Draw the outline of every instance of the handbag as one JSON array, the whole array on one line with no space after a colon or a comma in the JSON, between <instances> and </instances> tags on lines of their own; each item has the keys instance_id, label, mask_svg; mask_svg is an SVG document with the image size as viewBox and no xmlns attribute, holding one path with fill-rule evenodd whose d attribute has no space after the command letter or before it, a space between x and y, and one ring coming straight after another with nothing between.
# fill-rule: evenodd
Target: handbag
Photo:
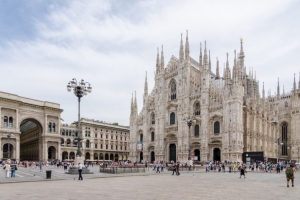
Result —
<instances>
[{"instance_id":1,"label":"handbag","mask_svg":"<svg viewBox=\"0 0 300 200\"><path fill-rule=\"evenodd\" d=\"M3 169L6 169L6 166L4 166Z\"/></svg>"}]
</instances>

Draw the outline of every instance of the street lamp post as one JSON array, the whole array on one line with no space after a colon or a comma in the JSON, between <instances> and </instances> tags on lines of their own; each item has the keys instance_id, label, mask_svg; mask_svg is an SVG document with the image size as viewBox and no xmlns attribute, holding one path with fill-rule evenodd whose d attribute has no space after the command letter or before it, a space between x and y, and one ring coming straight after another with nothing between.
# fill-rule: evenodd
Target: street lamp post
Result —
<instances>
[{"instance_id":1,"label":"street lamp post","mask_svg":"<svg viewBox=\"0 0 300 200\"><path fill-rule=\"evenodd\" d=\"M191 155L190 157L191 152L190 137L191 137L190 134L190 128L191 126L196 120L189 118L184 118L183 120L186 122L189 128L188 141L188 158L189 162L191 162ZM191 166L191 163L189 163L190 164Z\"/></svg>"},{"instance_id":2,"label":"street lamp post","mask_svg":"<svg viewBox=\"0 0 300 200\"><path fill-rule=\"evenodd\" d=\"M6 135L8 138L8 159L10 159L10 152L11 154L10 149L10 139L12 135L13 137L13 134L9 133L6 134Z\"/></svg>"},{"instance_id":3,"label":"street lamp post","mask_svg":"<svg viewBox=\"0 0 300 200\"><path fill-rule=\"evenodd\" d=\"M82 151L81 153L80 147L81 141L84 139L81 137L80 120L80 101L83 96L86 95L92 91L92 87L91 87L89 82L84 82L84 80L82 80L79 82L74 78L68 83L67 88L68 92L69 92L73 89L75 96L78 97L78 133L78 137L76 138L77 142L77 150L76 157L81 157L82 155ZM85 85L89 84L88 85L88 86Z\"/></svg>"},{"instance_id":4,"label":"street lamp post","mask_svg":"<svg viewBox=\"0 0 300 200\"><path fill-rule=\"evenodd\" d=\"M277 157L277 164L279 161L279 145L283 145L282 141L280 144L280 138L278 138L277 141L278 149L277 154L278 152Z\"/></svg>"}]
</instances>

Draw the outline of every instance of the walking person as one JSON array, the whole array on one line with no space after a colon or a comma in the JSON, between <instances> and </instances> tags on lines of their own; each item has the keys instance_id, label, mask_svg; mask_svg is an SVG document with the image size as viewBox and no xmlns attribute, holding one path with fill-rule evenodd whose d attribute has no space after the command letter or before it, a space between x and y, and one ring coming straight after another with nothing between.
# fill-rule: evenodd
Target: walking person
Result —
<instances>
[{"instance_id":1,"label":"walking person","mask_svg":"<svg viewBox=\"0 0 300 200\"><path fill-rule=\"evenodd\" d=\"M289 166L286 170L287 185L288 188L289 186L289 182L291 179L292 185L293 188L294 186L294 177L295 171L293 163L292 165L291 163L290 168Z\"/></svg>"},{"instance_id":2,"label":"walking person","mask_svg":"<svg viewBox=\"0 0 300 200\"><path fill-rule=\"evenodd\" d=\"M246 178L245 173L246 169L244 165L242 164L244 163L241 163L240 168L240 179L242 175L243 177L244 175L244 180Z\"/></svg>"},{"instance_id":3,"label":"walking person","mask_svg":"<svg viewBox=\"0 0 300 200\"><path fill-rule=\"evenodd\" d=\"M83 180L82 175L82 170L83 166L80 162L78 165L78 168L79 176L78 180Z\"/></svg>"},{"instance_id":4,"label":"walking person","mask_svg":"<svg viewBox=\"0 0 300 200\"><path fill-rule=\"evenodd\" d=\"M174 175L174 172L177 176L177 169L176 171L177 167L176 163L174 163L173 166L173 171L172 175Z\"/></svg>"},{"instance_id":5,"label":"walking person","mask_svg":"<svg viewBox=\"0 0 300 200\"><path fill-rule=\"evenodd\" d=\"M5 169L5 177L8 178L10 177L11 167L10 168L11 161L9 160L8 159L3 169Z\"/></svg>"},{"instance_id":6,"label":"walking person","mask_svg":"<svg viewBox=\"0 0 300 200\"><path fill-rule=\"evenodd\" d=\"M276 166L277 173L280 173L281 170L280 165L278 162Z\"/></svg>"},{"instance_id":7,"label":"walking person","mask_svg":"<svg viewBox=\"0 0 300 200\"><path fill-rule=\"evenodd\" d=\"M180 164L181 163L177 162L176 169L176 175L180 176L178 175L180 175L179 168L180 170Z\"/></svg>"},{"instance_id":8,"label":"walking person","mask_svg":"<svg viewBox=\"0 0 300 200\"><path fill-rule=\"evenodd\" d=\"M158 163L157 162L156 167L157 171L155 172L158 173L159 172L160 174L160 164Z\"/></svg>"},{"instance_id":9,"label":"walking person","mask_svg":"<svg viewBox=\"0 0 300 200\"><path fill-rule=\"evenodd\" d=\"M39 164L40 165L39 167L40 169L40 173L42 171L42 167L43 163L41 160Z\"/></svg>"}]
</instances>

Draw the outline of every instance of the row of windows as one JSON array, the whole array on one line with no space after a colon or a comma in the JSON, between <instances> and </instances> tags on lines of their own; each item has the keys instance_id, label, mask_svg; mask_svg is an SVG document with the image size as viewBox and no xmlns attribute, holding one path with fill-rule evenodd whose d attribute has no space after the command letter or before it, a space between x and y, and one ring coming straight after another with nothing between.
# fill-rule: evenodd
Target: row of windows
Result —
<instances>
[{"instance_id":1,"label":"row of windows","mask_svg":"<svg viewBox=\"0 0 300 200\"><path fill-rule=\"evenodd\" d=\"M91 148L91 144L89 140L88 140L84 143L86 144L86 148ZM69 139L67 139L66 142L67 145L71 144L71 140ZM95 146L96 150L98 148L98 144L96 143L95 142ZM61 139L61 144L64 144L64 139ZM103 149L103 144L100 144L100 149ZM118 150L118 145L115 145L115 150ZM119 150L122 150L123 149L123 145L122 147L121 145ZM109 149L113 149L113 145L110 145L111 148ZM105 145L106 149L108 149L108 145ZM72 143L75 145L77 145L77 143L75 142ZM124 148L125 151L127 149L125 145Z\"/></svg>"},{"instance_id":2,"label":"row of windows","mask_svg":"<svg viewBox=\"0 0 300 200\"><path fill-rule=\"evenodd\" d=\"M48 127L48 132L56 132L56 127L55 123L53 123L49 122Z\"/></svg>"},{"instance_id":3,"label":"row of windows","mask_svg":"<svg viewBox=\"0 0 300 200\"><path fill-rule=\"evenodd\" d=\"M153 132L151 132L151 141L152 143L155 139L155 133ZM140 141L143 142L143 135L144 134L140 133Z\"/></svg>"},{"instance_id":4,"label":"row of windows","mask_svg":"<svg viewBox=\"0 0 300 200\"><path fill-rule=\"evenodd\" d=\"M13 118L11 117L4 116L4 122L3 126L6 127L12 128L13 126Z\"/></svg>"},{"instance_id":5,"label":"row of windows","mask_svg":"<svg viewBox=\"0 0 300 200\"><path fill-rule=\"evenodd\" d=\"M76 130L76 132L73 130L66 130L62 129L61 134L61 135L72 136L76 136L76 137L78 136L78 132ZM85 136L86 137L91 137L90 131L86 131ZM100 134L100 138L103 138L103 134ZM123 137L121 136L120 135L120 140L123 140ZM98 134L95 134L95 138L97 138ZM111 137L112 141L114 137L112 135ZM118 136L116 136L115 139L118 140ZM108 139L108 135L106 135L106 139ZM124 137L125 141L126 141L126 137Z\"/></svg>"},{"instance_id":6,"label":"row of windows","mask_svg":"<svg viewBox=\"0 0 300 200\"><path fill-rule=\"evenodd\" d=\"M86 127L86 130L90 130L90 128ZM95 128L95 131L97 131L97 128ZM108 132L108 130L105 130L105 132ZM120 132L120 134L123 134L123 132ZM103 131L101 128L100 131ZM112 134L114 131L111 131ZM118 133L118 131L114 132L117 133ZM127 134L125 133L124 133L125 135Z\"/></svg>"}]
</instances>

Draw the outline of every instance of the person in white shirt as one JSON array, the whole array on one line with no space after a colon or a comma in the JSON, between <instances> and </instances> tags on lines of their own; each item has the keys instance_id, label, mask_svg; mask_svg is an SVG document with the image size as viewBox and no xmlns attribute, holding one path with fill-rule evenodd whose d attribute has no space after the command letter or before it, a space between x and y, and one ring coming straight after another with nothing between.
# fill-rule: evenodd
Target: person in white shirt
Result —
<instances>
[{"instance_id":1,"label":"person in white shirt","mask_svg":"<svg viewBox=\"0 0 300 200\"><path fill-rule=\"evenodd\" d=\"M83 166L80 162L78 165L78 168L79 176L78 180L83 180L82 175L82 170Z\"/></svg>"}]
</instances>

